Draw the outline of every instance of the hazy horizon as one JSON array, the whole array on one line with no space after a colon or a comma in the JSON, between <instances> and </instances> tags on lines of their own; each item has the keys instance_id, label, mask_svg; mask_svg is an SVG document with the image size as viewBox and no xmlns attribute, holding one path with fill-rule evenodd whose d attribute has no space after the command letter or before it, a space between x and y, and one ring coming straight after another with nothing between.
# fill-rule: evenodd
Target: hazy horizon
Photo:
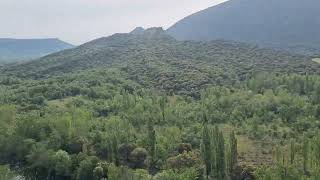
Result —
<instances>
[{"instance_id":1,"label":"hazy horizon","mask_svg":"<svg viewBox=\"0 0 320 180\"><path fill-rule=\"evenodd\" d=\"M99 37L106 36L120 32L128 32L139 26L146 28L151 27L162 27L166 29L179 20L191 14L196 12L226 1L228 0L178 0L171 2L168 0L161 1L139 0L134 1L122 0L70 0L66 1L62 0L49 1L37 0L2 0L0 3L0 17L1 25L0 38L21 38L25 39L36 38L58 38L67 42L77 45Z\"/></svg>"}]
</instances>

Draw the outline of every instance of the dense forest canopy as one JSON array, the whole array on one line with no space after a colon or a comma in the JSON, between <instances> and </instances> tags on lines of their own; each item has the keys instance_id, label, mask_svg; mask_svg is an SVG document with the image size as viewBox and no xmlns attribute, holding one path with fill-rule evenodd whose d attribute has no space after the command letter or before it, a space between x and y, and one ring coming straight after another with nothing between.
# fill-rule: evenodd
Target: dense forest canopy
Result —
<instances>
[{"instance_id":1,"label":"dense forest canopy","mask_svg":"<svg viewBox=\"0 0 320 180\"><path fill-rule=\"evenodd\" d=\"M151 28L140 33L118 34L108 37L95 40L75 48L50 55L35 61L21 64L8 66L0 68L0 73L20 78L43 79L54 76L60 76L65 73L71 73L98 68L117 68L128 76L132 80L148 88L163 89L167 91L174 91L180 94L196 95L202 89L212 84L221 85L234 85L241 81L249 78L253 75L262 72L309 74L319 73L319 64L313 61L308 56L294 55L285 52L266 49L260 49L255 46L241 43L221 41L202 42L184 41L178 41L168 35L160 28Z\"/></svg>"},{"instance_id":2,"label":"dense forest canopy","mask_svg":"<svg viewBox=\"0 0 320 180\"><path fill-rule=\"evenodd\" d=\"M167 35L160 28L152 28L139 33L119 34L93 41L73 49L62 51L28 63L2 66L0 70L0 166L0 179L11 179L19 174L27 179L48 180L130 179L149 180L244 179L318 179L320 175L320 159L319 155L320 143L320 87L319 64L307 56L295 55L284 52L258 48L247 44L221 41L204 42L178 41Z\"/></svg>"}]
</instances>

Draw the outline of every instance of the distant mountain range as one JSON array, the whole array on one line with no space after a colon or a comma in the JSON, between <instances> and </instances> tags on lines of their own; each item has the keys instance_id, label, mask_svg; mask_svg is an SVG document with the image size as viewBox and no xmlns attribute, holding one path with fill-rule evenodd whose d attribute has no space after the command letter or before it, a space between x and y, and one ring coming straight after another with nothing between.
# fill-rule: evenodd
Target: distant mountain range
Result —
<instances>
[{"instance_id":1,"label":"distant mountain range","mask_svg":"<svg viewBox=\"0 0 320 180\"><path fill-rule=\"evenodd\" d=\"M318 0L232 0L196 13L183 19L168 29L169 34L180 40L202 40L206 41L219 39L250 43L256 44L262 47L268 47L286 50L297 53L310 54L320 54L320 1Z\"/></svg>"},{"instance_id":2,"label":"distant mountain range","mask_svg":"<svg viewBox=\"0 0 320 180\"><path fill-rule=\"evenodd\" d=\"M24 60L28 60L38 58L43 56L66 49L74 47L74 46L61 40L52 38L53 39L16 39L0 38L0 62L11 62Z\"/></svg>"}]
</instances>

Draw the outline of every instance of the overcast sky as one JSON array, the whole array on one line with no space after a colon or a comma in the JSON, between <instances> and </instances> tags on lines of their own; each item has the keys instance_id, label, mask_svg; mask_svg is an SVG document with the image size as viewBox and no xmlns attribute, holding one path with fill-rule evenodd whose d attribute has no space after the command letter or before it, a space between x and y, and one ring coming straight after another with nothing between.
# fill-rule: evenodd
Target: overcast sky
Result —
<instances>
[{"instance_id":1,"label":"overcast sky","mask_svg":"<svg viewBox=\"0 0 320 180\"><path fill-rule=\"evenodd\" d=\"M182 18L195 12L217 4L227 0L0 0L0 38L50 38L55 37L76 44L80 44L93 39L119 32L128 32L138 26L146 27L151 27L160 26L165 28L169 27Z\"/></svg>"}]
</instances>

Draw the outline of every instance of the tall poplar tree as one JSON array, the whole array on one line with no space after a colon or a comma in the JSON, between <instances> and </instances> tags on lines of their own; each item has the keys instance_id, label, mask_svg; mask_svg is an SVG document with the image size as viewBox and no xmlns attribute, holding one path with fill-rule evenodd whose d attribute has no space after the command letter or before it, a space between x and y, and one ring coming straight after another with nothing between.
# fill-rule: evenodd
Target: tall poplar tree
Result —
<instances>
[{"instance_id":1,"label":"tall poplar tree","mask_svg":"<svg viewBox=\"0 0 320 180\"><path fill-rule=\"evenodd\" d=\"M309 155L309 141L306 137L303 142L302 152L303 160L303 167L304 173L307 173L308 169Z\"/></svg>"},{"instance_id":2,"label":"tall poplar tree","mask_svg":"<svg viewBox=\"0 0 320 180\"><path fill-rule=\"evenodd\" d=\"M148 151L150 152L151 160L150 164L150 168L151 172L155 167L156 153L156 134L153 123L152 124L152 120L149 120L148 123Z\"/></svg>"},{"instance_id":3,"label":"tall poplar tree","mask_svg":"<svg viewBox=\"0 0 320 180\"><path fill-rule=\"evenodd\" d=\"M202 142L201 146L202 150L202 156L205 166L206 178L207 178L211 175L213 166L212 158L211 139L209 132L209 130L206 123L204 123L203 127L202 138Z\"/></svg>"},{"instance_id":4,"label":"tall poplar tree","mask_svg":"<svg viewBox=\"0 0 320 180\"><path fill-rule=\"evenodd\" d=\"M227 159L229 160L228 167L229 174L232 174L234 170L235 166L236 167L238 160L237 161L238 156L237 147L237 139L236 139L234 131L233 130L230 134L229 143L229 156L231 156Z\"/></svg>"},{"instance_id":5,"label":"tall poplar tree","mask_svg":"<svg viewBox=\"0 0 320 180\"><path fill-rule=\"evenodd\" d=\"M225 143L224 138L222 132L216 131L217 136L216 139L217 139L216 144L217 142L216 155L216 161L217 179L221 180L225 179L226 176L225 171ZM217 130L217 128L215 129Z\"/></svg>"}]
</instances>

